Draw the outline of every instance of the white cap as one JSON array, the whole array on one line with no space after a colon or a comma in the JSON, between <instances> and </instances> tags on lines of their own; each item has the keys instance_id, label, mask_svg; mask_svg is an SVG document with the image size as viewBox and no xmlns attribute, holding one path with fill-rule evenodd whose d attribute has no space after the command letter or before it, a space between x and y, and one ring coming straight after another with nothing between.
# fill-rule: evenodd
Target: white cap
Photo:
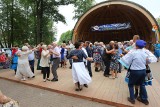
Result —
<instances>
[{"instance_id":1,"label":"white cap","mask_svg":"<svg viewBox=\"0 0 160 107\"><path fill-rule=\"evenodd\" d=\"M23 46L22 49L24 51L28 50L30 49L26 46Z\"/></svg>"}]
</instances>

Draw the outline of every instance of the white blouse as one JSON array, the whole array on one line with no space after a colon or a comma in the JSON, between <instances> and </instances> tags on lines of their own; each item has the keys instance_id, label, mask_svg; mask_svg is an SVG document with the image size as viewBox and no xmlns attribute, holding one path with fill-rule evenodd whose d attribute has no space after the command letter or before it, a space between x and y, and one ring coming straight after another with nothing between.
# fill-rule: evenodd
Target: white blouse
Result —
<instances>
[{"instance_id":1,"label":"white blouse","mask_svg":"<svg viewBox=\"0 0 160 107\"><path fill-rule=\"evenodd\" d=\"M50 59L50 55L48 54L49 53L49 50L47 50L45 51L45 50L42 50L42 53L41 53L41 60L40 60L40 65L41 67L49 67L49 59ZM48 54L48 55L47 54Z\"/></svg>"}]
</instances>

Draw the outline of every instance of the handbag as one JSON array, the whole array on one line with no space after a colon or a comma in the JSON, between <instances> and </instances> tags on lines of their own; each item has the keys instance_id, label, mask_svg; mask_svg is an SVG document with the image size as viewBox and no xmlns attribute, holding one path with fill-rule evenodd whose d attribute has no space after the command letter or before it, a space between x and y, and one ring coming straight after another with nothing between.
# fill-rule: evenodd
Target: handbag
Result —
<instances>
[{"instance_id":1,"label":"handbag","mask_svg":"<svg viewBox=\"0 0 160 107\"><path fill-rule=\"evenodd\" d=\"M145 84L146 86L151 85L152 85L152 80L153 78L151 70L149 66L147 64L146 67L146 71Z\"/></svg>"},{"instance_id":2,"label":"handbag","mask_svg":"<svg viewBox=\"0 0 160 107\"><path fill-rule=\"evenodd\" d=\"M2 107L20 107L18 101L12 100L11 101L7 103L2 105Z\"/></svg>"}]
</instances>

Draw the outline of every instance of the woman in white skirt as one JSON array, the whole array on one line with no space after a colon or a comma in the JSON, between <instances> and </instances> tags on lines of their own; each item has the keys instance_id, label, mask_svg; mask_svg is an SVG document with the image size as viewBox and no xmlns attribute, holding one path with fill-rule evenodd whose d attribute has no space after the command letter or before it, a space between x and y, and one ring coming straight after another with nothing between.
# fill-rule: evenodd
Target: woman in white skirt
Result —
<instances>
[{"instance_id":1,"label":"woman in white skirt","mask_svg":"<svg viewBox=\"0 0 160 107\"><path fill-rule=\"evenodd\" d=\"M88 71L85 67L83 60L83 58L84 58L89 61L93 61L93 58L91 58L87 57L83 50L82 49L82 44L80 42L76 42L75 44L75 48L77 49L71 51L69 55L68 54L68 58L72 58L73 59L72 68L72 72L73 80L75 84L76 88L75 91L81 91L82 89L83 84L85 87L88 87L87 83L88 85L91 81L91 76L90 78L89 73Z\"/></svg>"},{"instance_id":2,"label":"woman in white skirt","mask_svg":"<svg viewBox=\"0 0 160 107\"><path fill-rule=\"evenodd\" d=\"M31 51L33 50L28 50L30 49L26 46L23 46L22 49L22 51L19 51L15 54L17 54L19 58L18 59L18 64L17 68L16 77L24 81L26 80L26 76L28 78L29 77L30 78L34 78L35 77L30 68L28 59L28 55L33 52Z\"/></svg>"}]
</instances>

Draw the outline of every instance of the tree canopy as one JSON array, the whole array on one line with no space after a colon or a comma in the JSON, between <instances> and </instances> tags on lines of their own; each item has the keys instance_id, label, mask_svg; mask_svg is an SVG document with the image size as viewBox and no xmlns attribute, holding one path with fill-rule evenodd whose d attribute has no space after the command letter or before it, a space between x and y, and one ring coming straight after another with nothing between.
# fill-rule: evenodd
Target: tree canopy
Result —
<instances>
[{"instance_id":1,"label":"tree canopy","mask_svg":"<svg viewBox=\"0 0 160 107\"><path fill-rule=\"evenodd\" d=\"M69 31L63 33L61 36L58 44L60 44L64 42L66 42L66 43L70 40L72 39L73 34L73 30L69 30Z\"/></svg>"},{"instance_id":2,"label":"tree canopy","mask_svg":"<svg viewBox=\"0 0 160 107\"><path fill-rule=\"evenodd\" d=\"M75 8L74 12L75 14L73 18L74 19L76 19L74 20L78 19L87 11L95 4L95 0L75 0L73 3ZM66 42L72 39L72 34L73 36L72 31L69 30L69 31L63 33L60 38L59 43L59 44L63 42L63 41L67 41Z\"/></svg>"},{"instance_id":3,"label":"tree canopy","mask_svg":"<svg viewBox=\"0 0 160 107\"><path fill-rule=\"evenodd\" d=\"M156 19L158 23L159 27L160 30L160 17Z\"/></svg>"},{"instance_id":4,"label":"tree canopy","mask_svg":"<svg viewBox=\"0 0 160 107\"><path fill-rule=\"evenodd\" d=\"M66 23L65 18L62 14L59 13L58 7L62 5L67 5L73 3L74 0L0 0L0 43L1 47L10 47L16 44L22 44L26 42L28 42L31 44L37 44L41 42L50 43L50 42L55 40L56 30L53 23L56 22L60 21L64 23Z\"/></svg>"},{"instance_id":5,"label":"tree canopy","mask_svg":"<svg viewBox=\"0 0 160 107\"><path fill-rule=\"evenodd\" d=\"M78 19L79 18L87 11L95 4L95 0L75 0L74 6L75 8L74 12L75 14L76 15L72 18L74 19Z\"/></svg>"}]
</instances>

